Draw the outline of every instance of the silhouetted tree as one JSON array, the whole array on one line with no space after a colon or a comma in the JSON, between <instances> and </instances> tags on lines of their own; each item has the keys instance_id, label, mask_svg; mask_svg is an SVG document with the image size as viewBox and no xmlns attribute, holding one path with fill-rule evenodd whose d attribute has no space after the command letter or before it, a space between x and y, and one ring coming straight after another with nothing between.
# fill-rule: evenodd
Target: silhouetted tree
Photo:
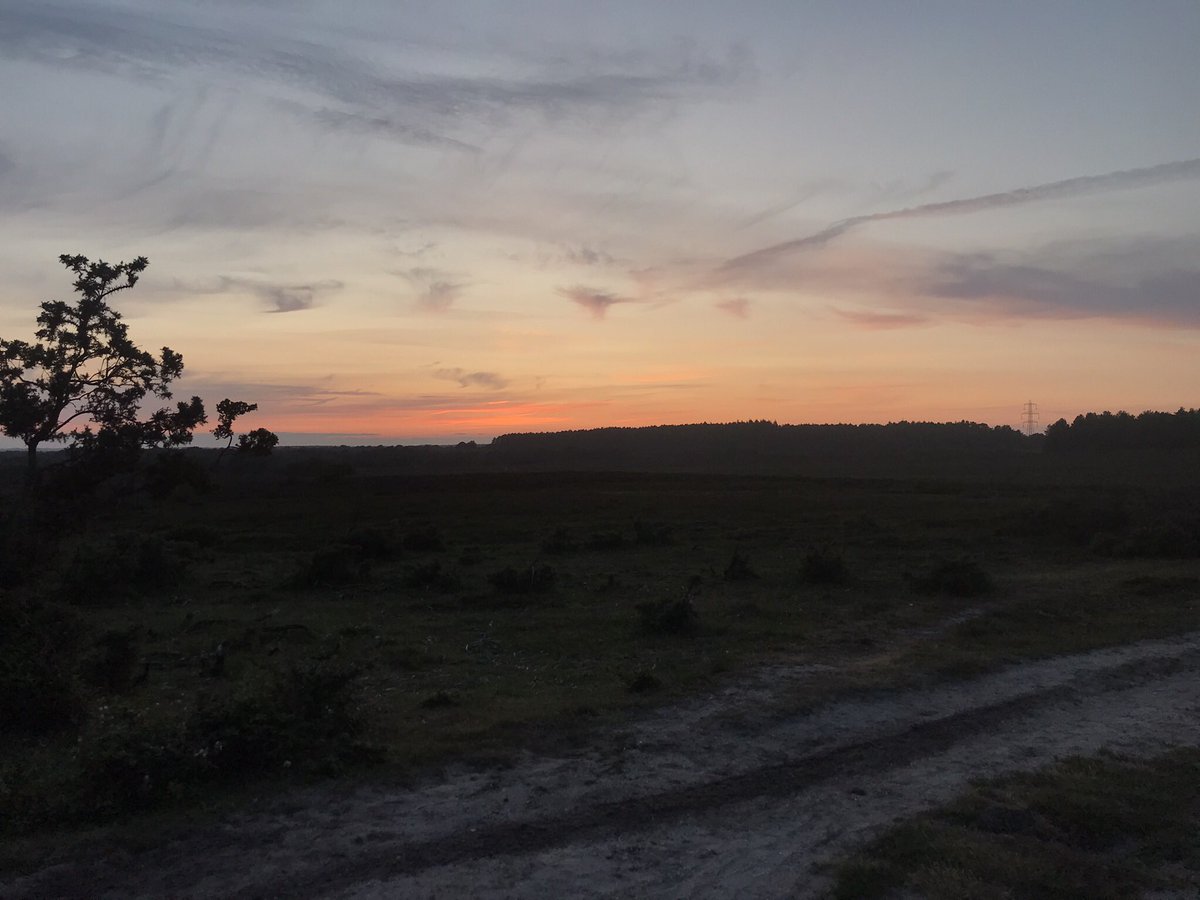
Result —
<instances>
[{"instance_id":1,"label":"silhouetted tree","mask_svg":"<svg viewBox=\"0 0 1200 900\"><path fill-rule=\"evenodd\" d=\"M171 399L170 385L183 373L183 356L164 346L157 357L133 343L121 315L109 304L113 294L133 287L149 263L145 257L114 264L63 254L58 259L74 276L75 301L43 301L33 342L0 339L0 430L23 441L27 449L29 479L36 479L38 446L70 439L79 459L103 463L98 467L105 472L130 465L144 447L172 447L191 442L193 431L207 420L202 400L198 397L156 411L142 419L141 405L147 396Z\"/></svg>"},{"instance_id":2,"label":"silhouetted tree","mask_svg":"<svg viewBox=\"0 0 1200 900\"><path fill-rule=\"evenodd\" d=\"M238 452L257 456L264 456L270 454L279 441L278 436L266 428L258 428L239 436L237 448Z\"/></svg>"}]
</instances>

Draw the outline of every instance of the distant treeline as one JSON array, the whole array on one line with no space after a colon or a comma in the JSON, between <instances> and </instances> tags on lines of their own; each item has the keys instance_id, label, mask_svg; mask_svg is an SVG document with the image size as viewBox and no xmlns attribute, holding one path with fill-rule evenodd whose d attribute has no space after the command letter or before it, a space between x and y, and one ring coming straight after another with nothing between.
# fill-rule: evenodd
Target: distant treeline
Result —
<instances>
[{"instance_id":1,"label":"distant treeline","mask_svg":"<svg viewBox=\"0 0 1200 900\"><path fill-rule=\"evenodd\" d=\"M1200 409L1181 409L1174 413L1146 411L1136 416L1123 411L1114 414L1108 411L1077 416L1071 424L1062 418L1048 427L1045 434L1044 449L1048 452L1086 453L1113 450L1132 450L1143 449L1176 450L1200 448Z\"/></svg>"},{"instance_id":2,"label":"distant treeline","mask_svg":"<svg viewBox=\"0 0 1200 900\"><path fill-rule=\"evenodd\" d=\"M498 436L490 445L497 455L506 457L559 456L564 462L607 459L627 463L639 460L672 461L683 466L702 462L759 460L765 463L786 459L834 459L926 455L942 458L1010 453L1023 449L1027 441L1021 433L1007 426L994 427L972 422L942 423L910 422L856 425L784 425L761 420L718 424L606 428L550 433L521 433Z\"/></svg>"}]
</instances>

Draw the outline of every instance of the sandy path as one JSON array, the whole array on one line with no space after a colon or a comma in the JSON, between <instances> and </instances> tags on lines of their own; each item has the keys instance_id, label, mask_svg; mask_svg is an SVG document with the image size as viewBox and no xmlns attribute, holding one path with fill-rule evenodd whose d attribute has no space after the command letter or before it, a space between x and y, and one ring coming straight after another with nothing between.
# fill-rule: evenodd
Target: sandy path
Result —
<instances>
[{"instance_id":1,"label":"sandy path","mask_svg":"<svg viewBox=\"0 0 1200 900\"><path fill-rule=\"evenodd\" d=\"M893 820L951 797L971 778L1039 766L1065 755L1099 751L1152 752L1173 744L1200 744L1200 639L1200 633L1017 666L969 681L843 700L811 711L787 712L788 688L812 676L811 668L777 666L736 680L721 692L655 711L567 756L526 756L508 768L482 773L460 769L410 789L375 786L337 797L322 789L291 796L271 811L231 818L224 825L138 856L58 866L0 888L0 897L340 897L752 897L817 896L827 885L812 871Z\"/></svg>"}]
</instances>

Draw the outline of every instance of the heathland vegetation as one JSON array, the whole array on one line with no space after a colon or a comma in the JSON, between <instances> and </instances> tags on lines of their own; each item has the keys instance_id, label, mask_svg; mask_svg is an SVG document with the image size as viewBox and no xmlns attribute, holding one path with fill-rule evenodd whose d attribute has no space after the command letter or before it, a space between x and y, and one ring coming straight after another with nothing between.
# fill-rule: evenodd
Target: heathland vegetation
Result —
<instances>
[{"instance_id":1,"label":"heathland vegetation","mask_svg":"<svg viewBox=\"0 0 1200 900\"><path fill-rule=\"evenodd\" d=\"M503 436L486 447L272 449L272 434L255 431L234 442L233 422L253 405L228 399L218 405L217 436L245 448L217 466L222 450L180 449L204 418L198 399L143 416L140 401L165 393L183 363L171 350L150 358L132 346L105 298L134 281L142 263L103 268L70 256L80 296L99 308L44 306L36 345L4 341L0 421L30 449L0 458L0 825L18 869L45 850L39 835L236 802L247 792L354 773L407 771L446 759L502 755L518 746L576 740L629 707L662 702L755 662L801 657L830 673L811 682L809 703L842 692L966 676L1011 662L1195 629L1200 615L1200 489L1195 482L1198 413L1087 416L1051 427L1044 439L984 425L784 426L763 422ZM908 871L888 847L944 831L925 822L846 870L846 877L903 883ZM71 446L44 459L40 479L27 476L37 446L61 437ZM65 431L71 401L86 426L74 436ZM88 359L93 374L69 388Z\"/></svg>"}]
</instances>

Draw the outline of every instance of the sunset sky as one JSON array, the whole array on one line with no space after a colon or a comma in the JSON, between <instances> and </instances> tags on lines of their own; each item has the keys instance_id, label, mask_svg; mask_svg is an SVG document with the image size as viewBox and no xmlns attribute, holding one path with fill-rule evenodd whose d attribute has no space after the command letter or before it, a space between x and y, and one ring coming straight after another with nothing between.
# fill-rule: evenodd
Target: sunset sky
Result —
<instances>
[{"instance_id":1,"label":"sunset sky","mask_svg":"<svg viewBox=\"0 0 1200 900\"><path fill-rule=\"evenodd\" d=\"M188 368L176 394L258 401L255 419L295 443L459 442L514 431L752 419L797 422L973 421L1017 425L1026 399L1039 403L1042 425L1089 410L1200 407L1200 4L1194 0L985 2L617 2L286 2L282 0L0 0L0 337L29 338L38 301L71 294L58 253L151 261L141 284L117 299L139 344L180 350Z\"/></svg>"}]
</instances>

